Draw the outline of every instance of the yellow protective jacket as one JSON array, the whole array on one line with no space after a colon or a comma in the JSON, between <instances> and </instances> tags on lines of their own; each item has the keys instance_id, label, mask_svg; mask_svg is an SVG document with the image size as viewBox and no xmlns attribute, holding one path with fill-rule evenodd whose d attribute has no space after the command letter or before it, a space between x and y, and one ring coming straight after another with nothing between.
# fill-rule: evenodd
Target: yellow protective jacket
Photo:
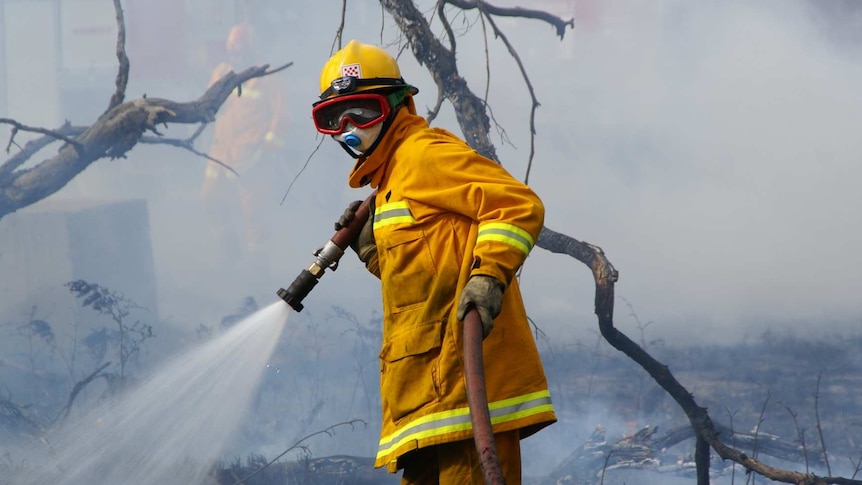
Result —
<instances>
[{"instance_id":1,"label":"yellow protective jacket","mask_svg":"<svg viewBox=\"0 0 862 485\"><path fill-rule=\"evenodd\" d=\"M483 346L488 401L494 432L520 429L522 439L556 420L543 370L514 275L529 253L543 224L544 206L530 188L514 179L502 166L476 153L466 143L445 130L429 127L423 117L416 116L411 102L410 110L402 109L371 157L359 160L349 180L352 187L369 184L377 189L373 229L378 251L384 313L381 358L382 429L375 466L387 466L392 473L399 468L397 458L410 450L472 437L463 366L462 323L456 320L457 297L471 275L489 275L505 283L502 310Z\"/></svg>"},{"instance_id":2,"label":"yellow protective jacket","mask_svg":"<svg viewBox=\"0 0 862 485\"><path fill-rule=\"evenodd\" d=\"M280 141L285 124L282 118L283 91L277 79L273 76L249 79L241 86L241 97L236 89L224 102L215 120L212 145L208 154L241 173L250 169L258 162L263 152L268 148L274 149ZM233 69L228 63L221 63L211 74L210 86ZM224 168L213 162L208 162L207 177L216 177Z\"/></svg>"}]
</instances>

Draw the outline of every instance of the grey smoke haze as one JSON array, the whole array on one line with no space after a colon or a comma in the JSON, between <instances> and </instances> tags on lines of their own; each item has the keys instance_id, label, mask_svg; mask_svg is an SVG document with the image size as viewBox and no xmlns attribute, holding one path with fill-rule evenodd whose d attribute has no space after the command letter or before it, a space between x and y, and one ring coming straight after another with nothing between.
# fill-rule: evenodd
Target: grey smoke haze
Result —
<instances>
[{"instance_id":1,"label":"grey smoke haze","mask_svg":"<svg viewBox=\"0 0 862 485\"><path fill-rule=\"evenodd\" d=\"M659 26L651 25L647 14L630 9L630 2L609 2L615 35L576 35L541 64L537 55L526 56L539 71L533 78L544 104L539 113L539 136L547 142L539 146L531 180L548 205L547 226L602 246L621 273L617 293L632 302L641 319L657 322L651 331L706 339L737 339L765 325L827 331L833 324L855 329L859 319L860 254L860 192L857 188L862 140L855 134L862 119L860 45L834 44L816 22L815 7L798 2L664 3L668 9ZM533 307L552 315L571 315L589 309L589 277L561 271L559 258L537 252L525 271L525 287L542 302ZM536 289L547 278L574 292L550 295Z\"/></svg>"},{"instance_id":2,"label":"grey smoke haze","mask_svg":"<svg viewBox=\"0 0 862 485\"><path fill-rule=\"evenodd\" d=\"M631 302L642 319L655 321L654 331L725 338L756 324L855 323L859 318L860 255L858 164L862 143L854 134L862 118L860 45L836 44L816 22L815 8L804 2L714 3L663 2L661 9L614 0L604 3L559 42L547 24L503 19L500 24L521 54L541 105L537 113L537 141L530 181L546 202L548 227L601 246L622 274L617 293ZM203 161L177 150L139 145L127 161L96 163L52 199L144 197L148 199L161 313L183 322L194 316L220 316L246 293L266 299L274 286L286 284L330 234L330 225L345 203L366 193L345 188L350 162L328 139L301 174L302 164L318 142L307 115L320 67L329 54L330 42L320 35L337 21L297 4L276 19L296 23L294 29L263 29L268 63L295 62L282 76L289 91L289 137L284 164L265 189L271 236L248 272L210 260L197 199ZM591 277L585 267L567 258L536 250L522 275L531 311L544 326L564 330L593 326ZM519 73L501 44L492 42L490 101L497 121L515 147L499 142L500 159L515 176L524 177L529 149L528 128L529 98ZM352 261L346 261L341 272L328 278L312 296L308 307L355 303L360 314L378 306L374 286ZM484 47L477 27L458 41L462 72L476 92L484 92ZM379 41L379 8L372 3L352 6L344 37ZM421 110L434 102L436 89L427 75L406 50L401 56L405 76L422 90L417 100ZM159 89L182 100L197 96L208 73L190 73L196 80L179 89L135 83L133 58L130 98ZM450 107L434 123L458 131ZM566 2L547 2L547 9L569 17L572 9ZM385 43L398 41L391 21L382 29ZM281 197L296 174L300 176L281 206ZM9 113L26 121L27 113Z\"/></svg>"},{"instance_id":3,"label":"grey smoke haze","mask_svg":"<svg viewBox=\"0 0 862 485\"><path fill-rule=\"evenodd\" d=\"M862 44L829 33L815 1L647 2L602 0L560 41L549 26L535 21L500 19L499 24L521 55L538 98L536 153L528 181L545 201L547 227L602 247L621 274L616 293L631 303L641 322L651 321L650 334L679 342L727 342L762 333L767 327L817 334L857 331L862 312L858 291L862 284L862 190L862 136ZM267 63L295 62L280 75L288 91L289 131L283 162L261 190L267 202L261 214L269 227L268 237L253 258L219 260L211 244L198 193L205 162L188 153L165 147L137 146L127 160L97 162L56 195L0 222L0 235L13 218L90 199L147 200L160 324L188 334L201 323L213 327L249 294L264 306L312 260L311 252L331 236L333 223L348 202L368 194L345 186L351 160L329 139L303 168L319 141L308 116L316 95L318 70L329 56L341 2L323 2L286 2L259 15ZM574 260L536 248L521 274L529 313L552 340L594 339L593 284L589 269ZM329 273L306 300L306 311L291 318L285 333L296 349L312 348L300 339L324 339L327 358L345 357L344 323L330 318L332 305L342 306L364 322L379 313L379 288L350 253L336 273ZM516 177L524 178L529 151L529 95L515 65L500 42L489 37L492 72L489 99L495 118L513 144L497 143L501 161ZM393 44L400 36L388 18L382 29L377 2L349 2L344 38ZM182 86L137 79L133 57L128 99L143 95L193 99L203 91L210 70L192 71ZM485 57L479 24L457 40L461 72L477 95L485 90ZM407 49L400 55L404 77L421 89L416 102L420 111L436 102L435 84ZM15 309L4 321L26 318L32 306L53 308L47 293L35 292L2 307ZM628 306L619 299L616 314L620 329L635 330ZM600 416L570 428L561 423L550 434L587 433ZM41 18L15 17L16 32L39 31ZM572 2L532 2L568 18L572 13ZM459 133L451 108L446 106L434 124ZM90 92L93 105L104 106L113 88L110 76L100 92ZM0 114L31 124L56 122L29 118L26 111L4 112ZM33 72L20 68L1 73L21 85ZM302 415L315 405L307 397L291 396ZM330 375L353 376L352 363L339 362ZM310 386L308 375L291 376L291 386ZM528 447L526 451L550 461L560 457ZM5 0L6 23L20 2ZM38 58L14 59L20 66L37 65ZM17 258L13 248L3 247L3 258ZM189 131L176 126L167 132L183 135ZM19 98L0 107L23 106ZM854 19L831 18L843 26ZM373 441L356 439L373 451ZM298 179L280 203L293 177ZM283 450L280 440L269 451ZM423 12L435 3L422 1ZM318 420L331 425L330 414Z\"/></svg>"}]
</instances>

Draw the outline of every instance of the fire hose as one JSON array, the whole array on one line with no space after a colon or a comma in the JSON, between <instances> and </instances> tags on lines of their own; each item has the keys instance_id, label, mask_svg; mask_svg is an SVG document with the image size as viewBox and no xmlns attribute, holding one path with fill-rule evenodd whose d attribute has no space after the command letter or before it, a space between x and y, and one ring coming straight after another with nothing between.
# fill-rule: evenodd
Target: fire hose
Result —
<instances>
[{"instance_id":1,"label":"fire hose","mask_svg":"<svg viewBox=\"0 0 862 485\"><path fill-rule=\"evenodd\" d=\"M472 308L466 314L463 325L465 381L474 439L486 485L501 485L505 483L498 459L490 418L485 384L482 347L483 335L481 320L476 309ZM353 240L358 236L369 216L370 203L375 194L372 194L358 207L351 222L337 231L323 247L314 252L315 259L307 269L303 269L287 289L281 288L277 291L277 295L296 311L300 312L304 308L302 301L310 292L325 273L326 269L336 270L340 259Z\"/></svg>"},{"instance_id":2,"label":"fire hose","mask_svg":"<svg viewBox=\"0 0 862 485\"><path fill-rule=\"evenodd\" d=\"M277 295L296 311L301 312L304 307L302 301L310 292L325 273L326 269L336 270L340 259L353 240L358 236L369 216L369 206L374 194L373 194L356 209L353 219L347 225L336 231L332 237L324 246L313 253L316 258L307 269L303 269L287 289L281 288L277 291Z\"/></svg>"},{"instance_id":3,"label":"fire hose","mask_svg":"<svg viewBox=\"0 0 862 485\"><path fill-rule=\"evenodd\" d=\"M463 324L465 381L475 444L486 485L501 485L505 483L498 457L492 429L485 385L482 344L483 340L483 327L478 311L472 307L465 316Z\"/></svg>"}]
</instances>

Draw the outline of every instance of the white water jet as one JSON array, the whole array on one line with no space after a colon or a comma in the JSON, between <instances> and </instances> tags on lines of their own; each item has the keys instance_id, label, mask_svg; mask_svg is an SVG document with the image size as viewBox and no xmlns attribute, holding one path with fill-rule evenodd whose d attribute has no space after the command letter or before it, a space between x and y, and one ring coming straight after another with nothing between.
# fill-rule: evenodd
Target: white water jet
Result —
<instances>
[{"instance_id":1,"label":"white water jet","mask_svg":"<svg viewBox=\"0 0 862 485\"><path fill-rule=\"evenodd\" d=\"M14 477L9 483L25 485L195 485L203 483L247 412L289 313L289 307L280 300L242 320L222 335L170 360L138 387L106 401L46 437L48 443L35 448L24 457L29 469L25 476Z\"/></svg>"}]
</instances>

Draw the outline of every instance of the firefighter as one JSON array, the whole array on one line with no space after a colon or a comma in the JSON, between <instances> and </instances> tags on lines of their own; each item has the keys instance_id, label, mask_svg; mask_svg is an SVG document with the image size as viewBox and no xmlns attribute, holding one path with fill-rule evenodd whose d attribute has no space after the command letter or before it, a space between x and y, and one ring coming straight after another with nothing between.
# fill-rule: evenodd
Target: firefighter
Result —
<instances>
[{"instance_id":1,"label":"firefighter","mask_svg":"<svg viewBox=\"0 0 862 485\"><path fill-rule=\"evenodd\" d=\"M239 178L219 164L209 161L205 169L202 193L215 240L229 256L256 250L262 236L257 214L260 208L261 196L272 177L272 169L283 146L283 88L274 75L247 80L241 87L241 92L234 93L225 100L216 117L209 155L239 173ZM250 24L240 23L230 29L225 44L228 60L219 64L211 74L210 85L232 70L237 71L259 64L255 34ZM238 214L241 220L239 225L233 219ZM237 235L235 227L242 227L242 233Z\"/></svg>"},{"instance_id":2,"label":"firefighter","mask_svg":"<svg viewBox=\"0 0 862 485\"><path fill-rule=\"evenodd\" d=\"M380 47L353 41L332 56L321 71L320 100L313 104L312 115L317 131L331 136L356 160L348 180L351 188L369 187L376 189L372 214L351 246L369 270L381 280L383 307L383 342L380 357L381 374L382 428L375 464L394 473L403 468L402 484L483 484L479 458L473 442L465 384L462 331L463 317L472 306L478 310L483 325L486 386L497 451L508 485L521 483L520 440L556 421L542 365L528 322L515 274L530 252L543 224L544 206L533 191L512 177L502 166L478 154L465 142L446 130L432 127L416 112L413 97L419 90L405 82L395 59ZM336 224L336 230L350 222L359 203L353 202Z\"/></svg>"}]
</instances>

